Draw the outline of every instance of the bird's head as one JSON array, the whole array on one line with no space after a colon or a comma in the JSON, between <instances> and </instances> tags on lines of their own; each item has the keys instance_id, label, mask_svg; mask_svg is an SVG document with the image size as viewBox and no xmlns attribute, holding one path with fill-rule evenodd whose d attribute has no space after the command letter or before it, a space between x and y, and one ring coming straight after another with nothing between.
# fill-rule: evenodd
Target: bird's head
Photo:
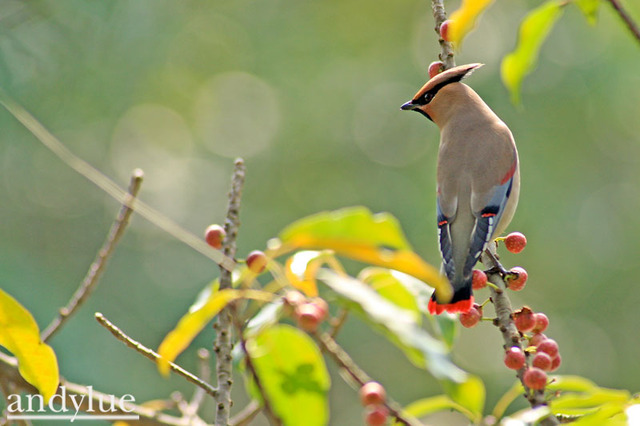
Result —
<instances>
[{"instance_id":1,"label":"bird's head","mask_svg":"<svg viewBox=\"0 0 640 426\"><path fill-rule=\"evenodd\" d=\"M458 83L464 78L471 74L472 71L484 65L476 63L459 66L449 69L431 78L415 95L412 100L405 103L401 106L401 110L410 110L418 112L425 116L430 120L439 124L436 117L440 109L446 109L456 102L457 98L454 87L460 85L452 85L452 83Z\"/></svg>"}]
</instances>

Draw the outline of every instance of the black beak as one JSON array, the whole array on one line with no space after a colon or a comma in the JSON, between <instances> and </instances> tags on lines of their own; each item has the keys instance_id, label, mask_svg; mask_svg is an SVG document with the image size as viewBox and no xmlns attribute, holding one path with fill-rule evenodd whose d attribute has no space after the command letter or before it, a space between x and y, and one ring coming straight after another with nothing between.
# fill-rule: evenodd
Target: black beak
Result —
<instances>
[{"instance_id":1,"label":"black beak","mask_svg":"<svg viewBox=\"0 0 640 426\"><path fill-rule=\"evenodd\" d=\"M411 100L401 105L400 109L403 110L414 110L419 108L419 105L413 103L413 101Z\"/></svg>"}]
</instances>

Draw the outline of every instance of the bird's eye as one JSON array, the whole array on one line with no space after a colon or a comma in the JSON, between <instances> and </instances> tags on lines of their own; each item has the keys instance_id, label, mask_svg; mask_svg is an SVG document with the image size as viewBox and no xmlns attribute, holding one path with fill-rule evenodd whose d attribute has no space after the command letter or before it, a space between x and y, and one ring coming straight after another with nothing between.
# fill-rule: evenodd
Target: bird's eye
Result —
<instances>
[{"instance_id":1,"label":"bird's eye","mask_svg":"<svg viewBox=\"0 0 640 426\"><path fill-rule=\"evenodd\" d=\"M426 104L430 102L434 96L432 92L428 92L423 95L424 103Z\"/></svg>"}]
</instances>

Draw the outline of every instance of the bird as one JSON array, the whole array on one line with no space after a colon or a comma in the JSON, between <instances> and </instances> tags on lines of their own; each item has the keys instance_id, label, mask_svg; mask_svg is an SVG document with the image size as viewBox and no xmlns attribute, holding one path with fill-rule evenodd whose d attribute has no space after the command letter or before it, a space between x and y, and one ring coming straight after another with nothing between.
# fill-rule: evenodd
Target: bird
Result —
<instances>
[{"instance_id":1,"label":"bird","mask_svg":"<svg viewBox=\"0 0 640 426\"><path fill-rule=\"evenodd\" d=\"M401 106L402 110L416 111L435 123L441 131L437 163L436 208L439 246L442 259L442 271L447 277L454 291L450 300L445 300L434 291L428 304L428 309L431 314L470 312L474 304L472 285L473 268L488 244L505 230L513 218L518 202L520 187L519 157L512 132L471 87L461 81L484 64L474 63L450 68L432 77L415 95L412 99Z\"/></svg>"}]
</instances>

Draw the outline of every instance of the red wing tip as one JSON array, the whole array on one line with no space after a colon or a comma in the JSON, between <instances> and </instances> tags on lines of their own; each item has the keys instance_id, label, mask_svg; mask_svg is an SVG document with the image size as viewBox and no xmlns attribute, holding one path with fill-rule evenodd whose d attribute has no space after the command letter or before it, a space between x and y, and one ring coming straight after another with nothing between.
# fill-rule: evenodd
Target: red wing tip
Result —
<instances>
[{"instance_id":1,"label":"red wing tip","mask_svg":"<svg viewBox=\"0 0 640 426\"><path fill-rule=\"evenodd\" d=\"M429 300L428 307L429 313L433 315L439 315L444 312L455 313L465 313L471 310L475 301L472 295L471 298L466 300L461 300L451 304L439 304L434 300Z\"/></svg>"}]
</instances>

